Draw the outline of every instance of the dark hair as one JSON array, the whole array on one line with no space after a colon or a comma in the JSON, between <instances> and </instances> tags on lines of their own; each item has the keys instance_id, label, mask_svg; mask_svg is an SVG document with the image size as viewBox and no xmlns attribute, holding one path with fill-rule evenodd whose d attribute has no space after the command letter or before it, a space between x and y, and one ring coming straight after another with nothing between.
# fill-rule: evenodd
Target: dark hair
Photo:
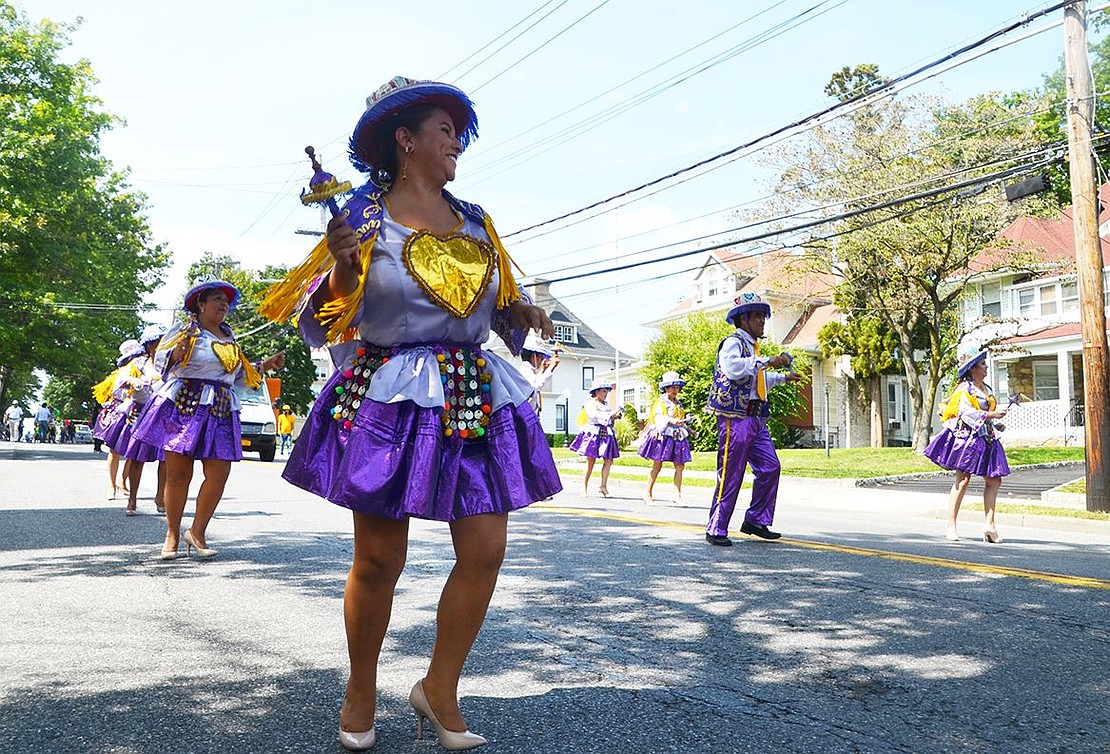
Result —
<instances>
[{"instance_id":1,"label":"dark hair","mask_svg":"<svg viewBox=\"0 0 1110 754\"><path fill-rule=\"evenodd\" d=\"M395 135L398 128L406 128L415 133L419 132L422 126L428 119L433 110L442 108L438 104L426 102L413 105L390 114L374 129L370 132L370 145L366 144L366 138L358 143L360 156L370 158L366 161L380 174L385 173L390 181L398 175L397 145ZM373 154L367 147L374 146Z\"/></svg>"}]
</instances>

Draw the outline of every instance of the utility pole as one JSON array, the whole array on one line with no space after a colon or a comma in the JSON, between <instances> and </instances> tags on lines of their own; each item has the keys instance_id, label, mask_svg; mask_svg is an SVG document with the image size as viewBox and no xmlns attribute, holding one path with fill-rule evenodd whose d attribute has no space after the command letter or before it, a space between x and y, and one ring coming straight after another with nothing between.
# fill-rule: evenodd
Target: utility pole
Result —
<instances>
[{"instance_id":1,"label":"utility pole","mask_svg":"<svg viewBox=\"0 0 1110 754\"><path fill-rule=\"evenodd\" d=\"M1091 135L1094 121L1094 104L1086 34L1087 0L1073 0L1064 7L1065 55L1069 157L1083 354L1086 472L1086 508L1091 511L1110 511L1110 456L1104 452L1103 442L1110 436L1110 419L1106 324L1101 245L1098 233L1098 209Z\"/></svg>"}]
</instances>

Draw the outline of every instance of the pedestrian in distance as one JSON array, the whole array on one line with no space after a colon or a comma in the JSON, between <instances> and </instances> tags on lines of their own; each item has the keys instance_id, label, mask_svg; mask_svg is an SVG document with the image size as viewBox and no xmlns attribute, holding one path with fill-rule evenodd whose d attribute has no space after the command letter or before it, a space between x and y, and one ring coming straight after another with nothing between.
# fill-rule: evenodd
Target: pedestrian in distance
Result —
<instances>
[{"instance_id":1,"label":"pedestrian in distance","mask_svg":"<svg viewBox=\"0 0 1110 754\"><path fill-rule=\"evenodd\" d=\"M613 387L613 383L598 377L593 382L589 390L590 398L586 401L578 417L579 431L569 448L587 459L587 465L583 481L582 491L583 497L588 496L588 485L597 460L602 459L601 479L598 492L604 497L610 497L607 485L613 461L620 456L619 448L614 429L614 423L623 413L623 409L616 409L607 402L607 398Z\"/></svg>"},{"instance_id":2,"label":"pedestrian in distance","mask_svg":"<svg viewBox=\"0 0 1110 754\"><path fill-rule=\"evenodd\" d=\"M7 427L9 442L15 443L20 441L21 427L24 415L22 409L17 403L13 402L4 413L4 421Z\"/></svg>"},{"instance_id":3,"label":"pedestrian in distance","mask_svg":"<svg viewBox=\"0 0 1110 754\"><path fill-rule=\"evenodd\" d=\"M157 462L157 478L154 502L157 514L165 514L164 497L166 474L163 450L159 447L144 441L135 436L134 429L154 392L163 381L155 359L159 342L165 331L164 327L157 325L147 325L140 336L139 342L143 352L133 363L139 375L133 381L133 389L130 396L132 407L128 414L131 420L120 435L117 446L122 448L121 454L127 459L128 500L126 515L135 515L137 508L137 497L145 463Z\"/></svg>"},{"instance_id":4,"label":"pedestrian in distance","mask_svg":"<svg viewBox=\"0 0 1110 754\"><path fill-rule=\"evenodd\" d=\"M292 449L293 444L292 440L292 436L295 426L295 418L292 412L291 405L283 404L277 418L277 429L280 441L279 453L285 454Z\"/></svg>"},{"instance_id":5,"label":"pedestrian in distance","mask_svg":"<svg viewBox=\"0 0 1110 754\"><path fill-rule=\"evenodd\" d=\"M190 317L174 324L160 341L155 358L155 367L165 380L158 386L134 429L134 437L162 450L167 468L164 496L167 532L161 551L162 560L177 559L180 539L185 539L188 554L195 550L201 558L214 557L218 551L207 546L207 527L220 501L233 463L242 459L241 434L239 418L240 404L232 386L259 387L265 371L282 368L285 358L280 352L260 362L249 362L225 320L238 303L241 294L234 285L211 276L197 281L185 295L183 307ZM196 460L201 460L204 479L197 496L195 513L190 528L181 535L180 528Z\"/></svg>"},{"instance_id":6,"label":"pedestrian in distance","mask_svg":"<svg viewBox=\"0 0 1110 754\"><path fill-rule=\"evenodd\" d=\"M638 451L641 457L653 462L648 481L643 497L645 504L654 503L653 494L655 483L664 463L669 462L673 464L675 471L673 479L678 503L682 503L682 479L685 464L691 461L690 436L685 410L678 400L679 391L686 383L676 371L667 371L662 375L659 385L661 393L653 404L647 423L645 438Z\"/></svg>"},{"instance_id":7,"label":"pedestrian in distance","mask_svg":"<svg viewBox=\"0 0 1110 754\"><path fill-rule=\"evenodd\" d=\"M955 471L956 475L950 494L946 538L951 541L959 541L957 525L958 514L972 476L981 476L984 480L983 498L985 519L982 537L985 542L998 544L1002 541L996 528L995 515L997 496L1004 476L1011 472L998 434L1004 428L997 420L1006 416L1009 406L1000 408L990 385L986 383L988 368L986 362L988 351L984 350L965 356L957 370L957 384L941 413L943 427L927 446L923 454L942 468Z\"/></svg>"},{"instance_id":8,"label":"pedestrian in distance","mask_svg":"<svg viewBox=\"0 0 1110 754\"><path fill-rule=\"evenodd\" d=\"M770 369L791 366L792 358L784 352L774 356L761 356L759 340L764 336L766 321L771 315L771 307L755 292L744 292L735 298L735 306L726 314L726 321L738 329L719 344L707 409L717 416L718 442L717 479L705 536L710 545L731 546L728 529L747 466L751 466L753 474L752 500L744 516L741 532L765 539L778 539L781 535L769 528L773 521L776 506L781 465L767 426L770 391L780 384L802 380L802 376L794 372L777 372Z\"/></svg>"},{"instance_id":9,"label":"pedestrian in distance","mask_svg":"<svg viewBox=\"0 0 1110 754\"><path fill-rule=\"evenodd\" d=\"M35 414L35 442L44 443L48 442L48 433L52 418L52 414L50 408L46 403L41 403Z\"/></svg>"},{"instance_id":10,"label":"pedestrian in distance","mask_svg":"<svg viewBox=\"0 0 1110 754\"><path fill-rule=\"evenodd\" d=\"M311 257L273 289L261 306L265 315L284 319L304 296L297 322L309 346L331 344L336 370L306 417L283 475L289 482L354 511L354 554L344 596L350 674L339 718L339 743L353 751L374 746L378 660L388 625L396 584L405 563L410 517L448 522L456 559L438 604L435 642L425 675L412 686L409 696L420 738L428 720L444 749L461 750L483 745L487 739L470 731L458 704L458 685L463 666L487 612L505 552L508 513L555 494L562 486L538 416L528 401L534 390L512 363L481 347L493 328L516 354L531 328L550 338L555 330L546 314L523 297L512 275L511 262L484 210L452 197L443 187L456 176L456 160L476 135L477 121L471 101L455 86L396 77L372 94L350 140L352 160L371 180L355 190Z\"/></svg>"}]
</instances>

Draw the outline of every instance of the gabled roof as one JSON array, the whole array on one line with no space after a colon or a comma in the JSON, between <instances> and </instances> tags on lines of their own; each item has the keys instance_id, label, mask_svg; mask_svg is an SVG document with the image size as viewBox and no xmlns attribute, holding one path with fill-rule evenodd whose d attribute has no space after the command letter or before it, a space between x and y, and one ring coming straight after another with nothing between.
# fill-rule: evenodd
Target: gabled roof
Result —
<instances>
[{"instance_id":1,"label":"gabled roof","mask_svg":"<svg viewBox=\"0 0 1110 754\"><path fill-rule=\"evenodd\" d=\"M1011 345L1047 341L1078 336L1082 334L1082 324L1078 321L1056 325L1048 326L1029 333L1008 338L1000 341L1000 345Z\"/></svg>"},{"instance_id":2,"label":"gabled roof","mask_svg":"<svg viewBox=\"0 0 1110 754\"><path fill-rule=\"evenodd\" d=\"M579 342L563 344L568 353L587 358L614 359L615 348L599 335L580 318L575 315L569 308L550 293L550 286L546 281L538 280L528 288L529 294L533 297L535 305L545 310L553 321L558 324L575 325Z\"/></svg>"},{"instance_id":3,"label":"gabled roof","mask_svg":"<svg viewBox=\"0 0 1110 754\"><path fill-rule=\"evenodd\" d=\"M825 304L807 310L807 314L800 318L791 331L784 339L783 345L787 345L799 348L804 348L812 350L818 347L817 333L825 324L839 320L841 313L834 304Z\"/></svg>"},{"instance_id":4,"label":"gabled roof","mask_svg":"<svg viewBox=\"0 0 1110 754\"><path fill-rule=\"evenodd\" d=\"M1075 237L1073 223L1073 208L1069 206L1063 210L1058 218L1039 218L1024 216L1015 219L998 234L1011 243L989 246L981 251L969 264L971 271L978 272L996 269L1005 265L1005 260L1016 251L1032 250L1036 252L1042 261L1048 265L1060 265L1072 262L1075 257ZM1100 213L1098 221L1100 227L1110 221L1110 183L1099 188ZM1110 264L1110 241L1100 237L1103 265ZM1047 271L1045 275L1061 274L1057 269Z\"/></svg>"}]
</instances>

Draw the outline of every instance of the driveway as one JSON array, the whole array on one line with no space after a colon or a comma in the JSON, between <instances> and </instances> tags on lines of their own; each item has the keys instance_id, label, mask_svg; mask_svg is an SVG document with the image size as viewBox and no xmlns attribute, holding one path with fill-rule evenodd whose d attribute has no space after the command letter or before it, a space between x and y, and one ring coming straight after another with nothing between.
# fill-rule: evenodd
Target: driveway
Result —
<instances>
[{"instance_id":1,"label":"driveway","mask_svg":"<svg viewBox=\"0 0 1110 754\"><path fill-rule=\"evenodd\" d=\"M1021 467L1013 469L1010 475L1004 479L999 495L1000 499L1021 499L1040 500L1041 493L1085 476L1085 465L1082 461L1063 465L1047 467ZM874 486L896 491L945 493L950 489L955 475L952 471L924 476L910 476L888 480L868 486ZM973 477L970 483L969 494L981 495L983 490L983 479L978 477Z\"/></svg>"}]
</instances>

